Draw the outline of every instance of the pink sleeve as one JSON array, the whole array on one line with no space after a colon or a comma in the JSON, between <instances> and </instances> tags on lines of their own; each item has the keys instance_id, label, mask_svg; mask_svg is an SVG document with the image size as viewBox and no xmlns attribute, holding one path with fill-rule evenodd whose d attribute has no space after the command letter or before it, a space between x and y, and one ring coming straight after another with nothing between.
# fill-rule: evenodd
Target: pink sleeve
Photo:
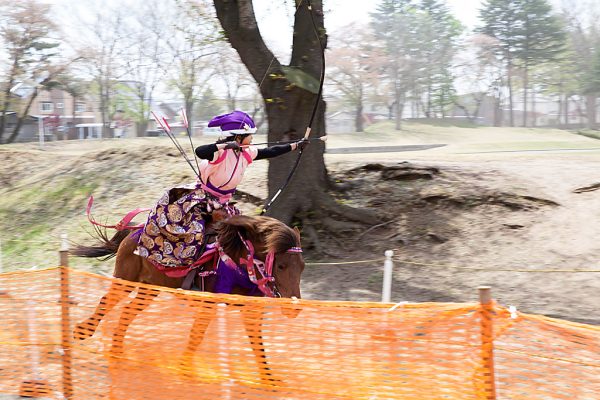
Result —
<instances>
[{"instance_id":1,"label":"pink sleeve","mask_svg":"<svg viewBox=\"0 0 600 400\"><path fill-rule=\"evenodd\" d=\"M212 161L210 161L210 164L217 164L221 162L222 162L226 155L226 150L222 149L223 150L218 150L215 154Z\"/></svg>"},{"instance_id":2,"label":"pink sleeve","mask_svg":"<svg viewBox=\"0 0 600 400\"><path fill-rule=\"evenodd\" d=\"M253 160L257 157L258 153L258 149L256 146L252 146L252 145L248 147L247 146L246 150L250 155L252 160Z\"/></svg>"}]
</instances>

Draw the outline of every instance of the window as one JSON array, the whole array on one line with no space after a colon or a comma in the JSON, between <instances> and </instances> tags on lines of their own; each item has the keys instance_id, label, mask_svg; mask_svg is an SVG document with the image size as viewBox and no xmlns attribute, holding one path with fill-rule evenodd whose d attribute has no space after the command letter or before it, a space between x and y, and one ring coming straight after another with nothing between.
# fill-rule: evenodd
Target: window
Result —
<instances>
[{"instance_id":1,"label":"window","mask_svg":"<svg viewBox=\"0 0 600 400\"><path fill-rule=\"evenodd\" d=\"M41 111L44 112L52 112L53 110L53 103L51 102L42 102L41 105Z\"/></svg>"},{"instance_id":2,"label":"window","mask_svg":"<svg viewBox=\"0 0 600 400\"><path fill-rule=\"evenodd\" d=\"M77 102L75 106L75 111L78 112L85 112L86 110L86 104L81 102Z\"/></svg>"},{"instance_id":3,"label":"window","mask_svg":"<svg viewBox=\"0 0 600 400\"><path fill-rule=\"evenodd\" d=\"M62 109L64 108L64 104L62 103L56 103L56 108L58 109Z\"/></svg>"}]
</instances>

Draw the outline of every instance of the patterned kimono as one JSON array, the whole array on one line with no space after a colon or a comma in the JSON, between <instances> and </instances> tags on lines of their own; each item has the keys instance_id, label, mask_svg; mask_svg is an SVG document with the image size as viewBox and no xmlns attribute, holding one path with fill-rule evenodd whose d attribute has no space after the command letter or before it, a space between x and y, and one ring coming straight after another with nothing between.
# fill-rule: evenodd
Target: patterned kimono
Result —
<instances>
[{"instance_id":1,"label":"patterned kimono","mask_svg":"<svg viewBox=\"0 0 600 400\"><path fill-rule=\"evenodd\" d=\"M136 254L148 258L151 262L167 267L191 266L200 255L203 242L207 217L217 210L222 210L227 215L237 215L241 212L229 202L237 186L242 179L245 170L256 157L258 152L253 145L239 152L229 149L218 150L215 154L213 160L201 160L200 167L201 182L183 187L176 187L165 192L151 212L139 238Z\"/></svg>"}]
</instances>

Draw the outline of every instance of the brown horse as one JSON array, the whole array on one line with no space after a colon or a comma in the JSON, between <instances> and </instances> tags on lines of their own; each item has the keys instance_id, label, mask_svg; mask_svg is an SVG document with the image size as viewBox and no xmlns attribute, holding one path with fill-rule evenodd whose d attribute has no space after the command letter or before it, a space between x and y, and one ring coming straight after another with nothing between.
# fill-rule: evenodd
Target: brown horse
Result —
<instances>
[{"instance_id":1,"label":"brown horse","mask_svg":"<svg viewBox=\"0 0 600 400\"><path fill-rule=\"evenodd\" d=\"M226 254L234 260L247 256L248 250L241 239L249 240L253 246L256 258L264 261L270 251L274 253L273 272L275 293L283 297L300 297L300 280L304 265L303 256L298 252L287 252L291 248L300 248L300 237L298 229L292 229L278 220L269 217L233 216L216 225L216 239ZM75 256L90 257L117 256L113 276L124 280L174 288L181 288L184 278L170 278L160 271L145 258L134 254L137 244L135 233L127 230L117 232L110 240L104 232L97 230L97 235L102 244L95 246L77 246L73 252ZM93 314L74 328L74 337L81 340L91 337L102 320L116 305L133 291L135 287L119 282L113 282L107 294L102 297ZM159 290L153 289L139 288L134 299L124 307L112 339L112 351L119 353L123 351L123 344L127 329L133 319L147 307L152 299L159 295ZM261 332L262 316L260 311L252 310L243 313L244 324L259 368L261 380L273 380L268 367ZM206 330L216 311L216 304L212 303L207 307L202 307L194 321L183 359L185 371L193 370L192 362L194 353L202 341ZM205 291L212 291L215 279L214 275L205 278L202 284ZM247 295L248 289L235 287L232 294ZM283 312L289 316L295 316L299 311L285 307Z\"/></svg>"}]
</instances>

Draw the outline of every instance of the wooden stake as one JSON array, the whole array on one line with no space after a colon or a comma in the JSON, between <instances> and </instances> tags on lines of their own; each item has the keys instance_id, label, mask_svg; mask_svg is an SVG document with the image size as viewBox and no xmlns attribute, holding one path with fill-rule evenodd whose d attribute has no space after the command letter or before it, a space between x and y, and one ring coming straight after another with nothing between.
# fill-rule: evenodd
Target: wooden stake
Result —
<instances>
[{"instance_id":1,"label":"wooden stake","mask_svg":"<svg viewBox=\"0 0 600 400\"><path fill-rule=\"evenodd\" d=\"M486 400L496 400L495 378L493 350L493 305L491 292L491 288L487 286L478 287L479 294L480 308L481 342L482 376L482 382Z\"/></svg>"},{"instance_id":2,"label":"wooden stake","mask_svg":"<svg viewBox=\"0 0 600 400\"><path fill-rule=\"evenodd\" d=\"M72 373L71 336L70 319L70 308L69 271L68 267L69 263L69 246L66 233L61 236L61 245L59 253L61 284L61 293L60 297L61 307L61 343L63 352L62 363L62 384L64 399L71 399L73 396Z\"/></svg>"}]
</instances>

